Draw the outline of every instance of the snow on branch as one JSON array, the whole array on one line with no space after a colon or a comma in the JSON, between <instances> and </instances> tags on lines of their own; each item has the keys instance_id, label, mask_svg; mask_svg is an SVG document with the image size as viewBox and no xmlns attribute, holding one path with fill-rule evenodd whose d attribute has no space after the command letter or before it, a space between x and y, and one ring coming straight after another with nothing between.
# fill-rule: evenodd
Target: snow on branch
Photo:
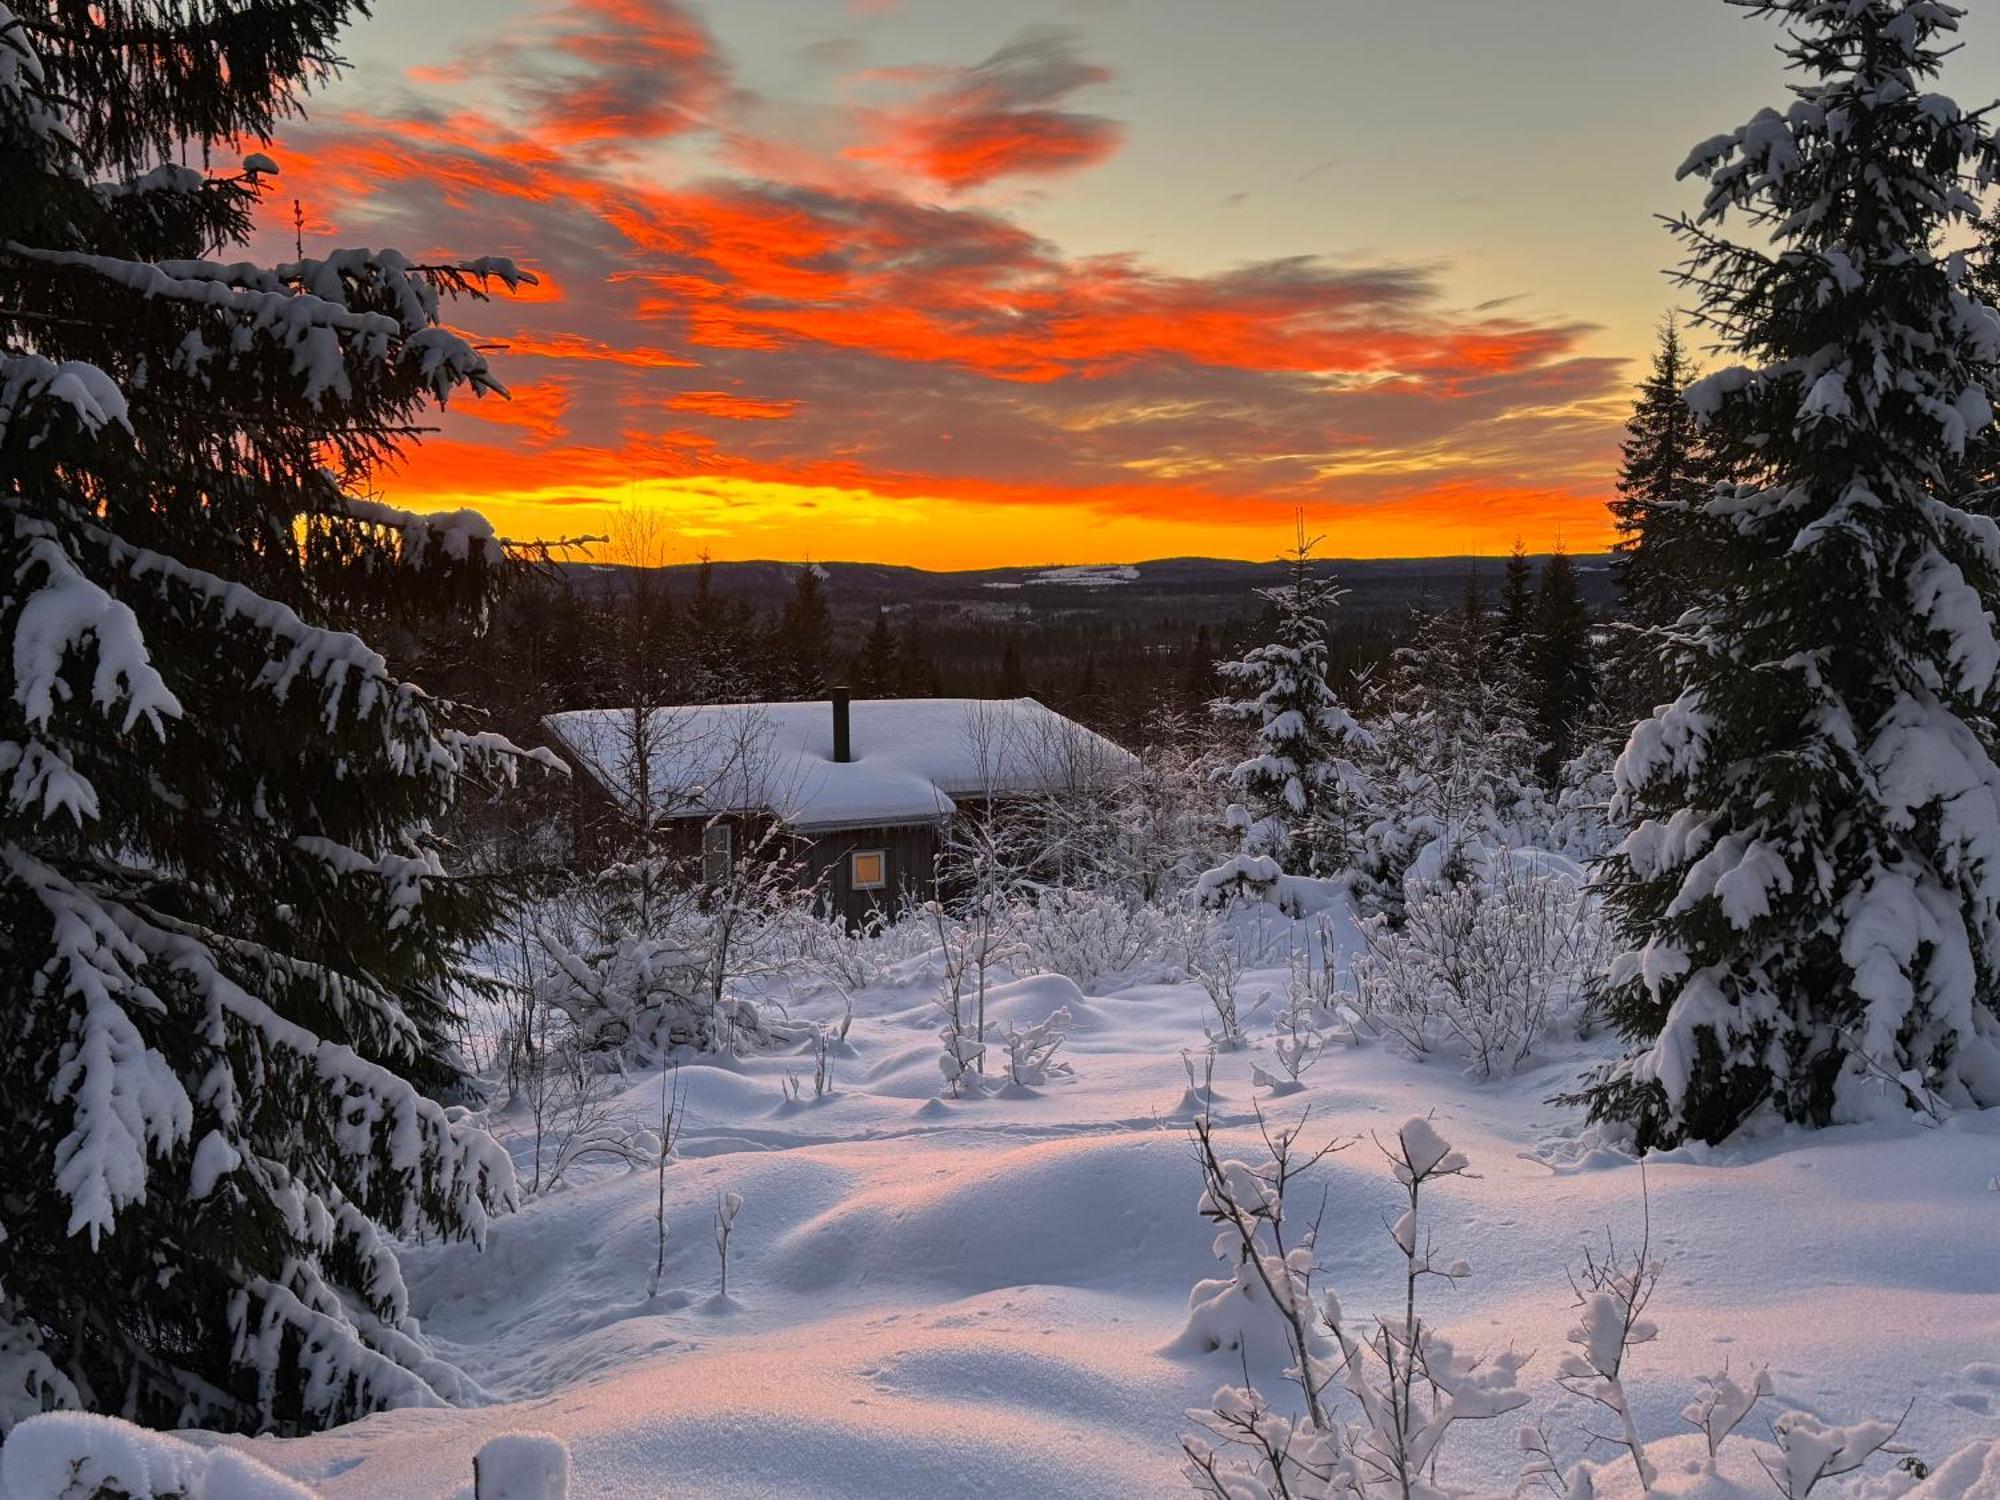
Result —
<instances>
[{"instance_id":1,"label":"snow on branch","mask_svg":"<svg viewBox=\"0 0 2000 1500\"><path fill-rule=\"evenodd\" d=\"M3 246L7 256L53 267L82 270L145 298L157 298L215 311L269 337L292 353L293 372L304 380L304 399L316 404L330 393L344 401L353 397L347 364L350 355L369 361L390 363L399 349L440 402L458 385L503 395L506 389L490 374L485 358L467 340L437 324L439 288L476 294L483 281L495 276L513 286L533 279L509 264L505 276L489 261L483 270L413 265L397 251L342 250L323 260L301 261L272 270L247 262L223 263L195 260L143 262L81 252L44 249L10 241Z\"/></svg>"},{"instance_id":2,"label":"snow on branch","mask_svg":"<svg viewBox=\"0 0 2000 1500\"><path fill-rule=\"evenodd\" d=\"M155 924L130 906L81 887L14 844L0 850L4 870L39 902L55 927L56 957L48 971L84 1002L83 1045L57 1078L57 1096L76 1100L76 1125L58 1153L61 1186L74 1205L70 1231L109 1229L118 1207L144 1194L148 1151L163 1152L186 1140L192 1126L191 1104L166 1060L141 1042L126 1009L165 1013L168 1005L146 980L147 970L170 970L210 1013L226 1020L263 1053L266 1070L294 1058L321 1088L336 1121L329 1141L362 1196L378 1173L429 1185L422 1199L450 1204L465 1231L483 1244L489 1209L514 1202L512 1159L483 1132L453 1126L442 1108L387 1070L285 1018L223 971L210 947L197 937ZM422 1223L415 1195L402 1194L403 1229Z\"/></svg>"},{"instance_id":3,"label":"snow on branch","mask_svg":"<svg viewBox=\"0 0 2000 1500\"><path fill-rule=\"evenodd\" d=\"M48 86L43 62L27 35L23 21L12 9L0 4L0 100L22 117L32 134L51 144L75 149L75 137L58 104L57 97Z\"/></svg>"},{"instance_id":4,"label":"snow on branch","mask_svg":"<svg viewBox=\"0 0 2000 1500\"><path fill-rule=\"evenodd\" d=\"M22 418L46 402L66 408L85 432L93 436L109 425L130 426L124 394L110 376L96 366L83 361L56 362L34 354L8 354L0 357L0 441L5 441ZM41 432L29 433L26 442L32 445Z\"/></svg>"},{"instance_id":5,"label":"snow on branch","mask_svg":"<svg viewBox=\"0 0 2000 1500\"><path fill-rule=\"evenodd\" d=\"M66 661L94 642L96 663L92 679L92 700L109 717L121 703L124 709L121 732L128 733L143 719L163 736L162 717L180 717L181 705L151 662L143 635L133 611L84 574L43 523L16 515L15 537L25 545L13 576L17 585L27 587L38 569L43 581L29 594L16 619L12 644L13 696L31 727L46 728L57 703L68 699L71 689L63 674Z\"/></svg>"},{"instance_id":6,"label":"snow on branch","mask_svg":"<svg viewBox=\"0 0 2000 1500\"><path fill-rule=\"evenodd\" d=\"M72 1024L74 1040L51 1084L52 1103L70 1105L72 1126L56 1148L57 1186L71 1204L67 1233L88 1232L92 1245L112 1226L120 1208L145 1196L149 1156L168 1152L186 1139L192 1128L192 1104L168 1060L144 1041L127 1012L127 1006L160 1014L166 1006L140 977L148 956L102 906L13 844L0 848L0 865L39 899L52 923L52 955L40 974L81 1006Z\"/></svg>"},{"instance_id":7,"label":"snow on branch","mask_svg":"<svg viewBox=\"0 0 2000 1500\"><path fill-rule=\"evenodd\" d=\"M486 517L469 509L432 513L413 512L362 497L342 496L341 509L354 520L396 532L400 539L400 560L407 566L419 566L436 553L458 562L475 556L494 565L504 560L504 547Z\"/></svg>"}]
</instances>

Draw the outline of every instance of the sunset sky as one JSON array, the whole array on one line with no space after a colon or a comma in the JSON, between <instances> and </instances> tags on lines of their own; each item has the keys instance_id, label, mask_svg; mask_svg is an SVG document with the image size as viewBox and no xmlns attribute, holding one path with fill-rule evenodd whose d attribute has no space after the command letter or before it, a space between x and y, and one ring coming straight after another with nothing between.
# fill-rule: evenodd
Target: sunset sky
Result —
<instances>
[{"instance_id":1,"label":"sunset sky","mask_svg":"<svg viewBox=\"0 0 2000 1500\"><path fill-rule=\"evenodd\" d=\"M1384 556L1601 546L1621 418L1671 289L1660 275L1673 247L1652 216L1693 201L1672 174L1690 146L1780 97L1772 30L1707 0L747 0L380 0L345 43L353 69L283 132L266 246L289 253L291 196L302 199L308 252L354 243L517 259L542 279L527 296L453 310L454 322L488 340L513 401L463 402L403 468L378 477L384 497L421 510L475 506L517 538L611 529L622 510L660 511L685 556L863 559L945 566L1272 554L1301 506L1333 556ZM2000 93L2000 7L1974 14L1945 89L1970 103Z\"/></svg>"}]
</instances>

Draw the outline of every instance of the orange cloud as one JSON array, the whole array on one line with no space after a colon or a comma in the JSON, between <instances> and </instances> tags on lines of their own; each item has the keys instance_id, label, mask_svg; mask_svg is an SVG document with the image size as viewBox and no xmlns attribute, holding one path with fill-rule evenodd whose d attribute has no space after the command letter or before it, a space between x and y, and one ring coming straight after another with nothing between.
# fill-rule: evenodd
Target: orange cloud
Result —
<instances>
[{"instance_id":1,"label":"orange cloud","mask_svg":"<svg viewBox=\"0 0 2000 1500\"><path fill-rule=\"evenodd\" d=\"M796 401L762 399L737 395L721 391L691 391L677 393L665 403L669 409L702 413L708 415L739 420L773 420L793 417L801 404Z\"/></svg>"},{"instance_id":2,"label":"orange cloud","mask_svg":"<svg viewBox=\"0 0 2000 1500\"><path fill-rule=\"evenodd\" d=\"M517 382L510 385L508 398L478 398L461 402L456 409L481 421L517 430L529 441L543 445L553 442L567 432L564 419L574 397L570 383L558 380L524 384Z\"/></svg>"},{"instance_id":3,"label":"orange cloud","mask_svg":"<svg viewBox=\"0 0 2000 1500\"><path fill-rule=\"evenodd\" d=\"M510 356L619 365L639 370L699 368L699 362L656 347L640 346L618 346L577 333L562 331L544 332L516 331L505 336L505 353Z\"/></svg>"}]
</instances>

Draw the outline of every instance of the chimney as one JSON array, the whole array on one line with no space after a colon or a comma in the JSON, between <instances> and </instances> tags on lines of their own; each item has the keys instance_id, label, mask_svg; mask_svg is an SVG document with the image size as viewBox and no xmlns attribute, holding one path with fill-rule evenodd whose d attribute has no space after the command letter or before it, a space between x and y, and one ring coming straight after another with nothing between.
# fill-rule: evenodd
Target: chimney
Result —
<instances>
[{"instance_id":1,"label":"chimney","mask_svg":"<svg viewBox=\"0 0 2000 1500\"><path fill-rule=\"evenodd\" d=\"M833 760L837 763L848 763L852 761L850 707L851 697L850 690L844 686L834 686L829 689L832 713L833 741Z\"/></svg>"}]
</instances>

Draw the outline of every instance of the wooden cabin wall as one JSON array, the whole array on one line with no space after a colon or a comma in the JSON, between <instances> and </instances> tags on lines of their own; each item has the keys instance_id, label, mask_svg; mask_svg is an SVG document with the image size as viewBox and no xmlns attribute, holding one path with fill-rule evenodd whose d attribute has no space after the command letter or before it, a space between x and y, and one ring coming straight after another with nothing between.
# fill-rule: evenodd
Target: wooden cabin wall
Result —
<instances>
[{"instance_id":1,"label":"wooden cabin wall","mask_svg":"<svg viewBox=\"0 0 2000 1500\"><path fill-rule=\"evenodd\" d=\"M817 883L824 910L858 928L878 911L885 919L893 917L906 896L925 901L934 894L941 829L937 823L817 831L807 838L804 856L810 878ZM886 884L882 890L854 890L849 879L849 854L879 849L886 855Z\"/></svg>"}]
</instances>

